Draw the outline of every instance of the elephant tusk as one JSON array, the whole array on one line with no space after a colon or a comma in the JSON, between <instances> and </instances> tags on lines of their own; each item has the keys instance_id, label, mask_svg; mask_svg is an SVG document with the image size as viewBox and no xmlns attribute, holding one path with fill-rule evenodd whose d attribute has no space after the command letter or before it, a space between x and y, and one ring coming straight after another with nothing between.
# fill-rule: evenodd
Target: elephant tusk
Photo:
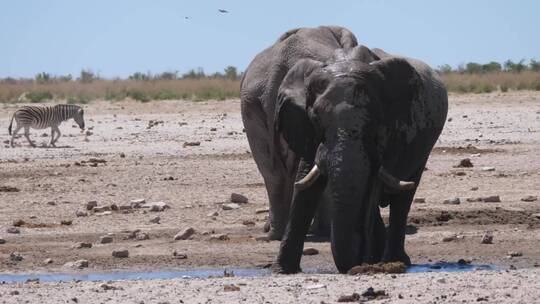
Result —
<instances>
[{"instance_id":1,"label":"elephant tusk","mask_svg":"<svg viewBox=\"0 0 540 304\"><path fill-rule=\"evenodd\" d=\"M318 178L320 175L320 170L316 164L315 164L308 174L303 178L294 184L294 185L296 189L301 191L307 188L313 184Z\"/></svg>"},{"instance_id":2,"label":"elephant tusk","mask_svg":"<svg viewBox=\"0 0 540 304\"><path fill-rule=\"evenodd\" d=\"M416 185L415 182L409 181L402 181L396 178L389 173L381 166L379 169L379 178L389 187L393 189L402 191L406 190L410 190L414 189Z\"/></svg>"}]
</instances>

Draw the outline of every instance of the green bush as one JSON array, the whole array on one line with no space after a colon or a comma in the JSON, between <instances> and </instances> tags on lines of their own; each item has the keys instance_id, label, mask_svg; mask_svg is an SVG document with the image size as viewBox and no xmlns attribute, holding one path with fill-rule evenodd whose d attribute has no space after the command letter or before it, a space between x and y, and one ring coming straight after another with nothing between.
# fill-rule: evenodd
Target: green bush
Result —
<instances>
[{"instance_id":1,"label":"green bush","mask_svg":"<svg viewBox=\"0 0 540 304\"><path fill-rule=\"evenodd\" d=\"M144 92L137 90L132 90L127 92L127 97L129 97L135 100L142 102L149 102L150 100L150 98Z\"/></svg>"},{"instance_id":2,"label":"green bush","mask_svg":"<svg viewBox=\"0 0 540 304\"><path fill-rule=\"evenodd\" d=\"M39 103L44 101L51 100L53 99L53 95L50 92L46 91L37 91L35 92L28 92L26 95L26 97L30 102L35 103Z\"/></svg>"}]
</instances>

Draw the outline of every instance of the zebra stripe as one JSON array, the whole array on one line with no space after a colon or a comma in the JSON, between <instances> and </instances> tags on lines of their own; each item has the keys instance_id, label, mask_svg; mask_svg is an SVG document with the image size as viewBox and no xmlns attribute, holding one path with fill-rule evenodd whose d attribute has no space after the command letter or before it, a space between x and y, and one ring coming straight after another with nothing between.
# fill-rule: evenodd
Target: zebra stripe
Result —
<instances>
[{"instance_id":1,"label":"zebra stripe","mask_svg":"<svg viewBox=\"0 0 540 304\"><path fill-rule=\"evenodd\" d=\"M51 145L53 145L60 136L60 131L58 127L63 121L73 118L80 128L84 130L84 111L80 106L63 104L62 105L48 106L25 106L19 109L14 113L10 124L8 128L10 135L14 119L16 121L17 127L12 135L11 145L13 146L13 140L16 134L21 128L25 128L25 135L32 146L33 144L28 137L29 128L40 129L51 127ZM54 137L55 133L58 134L57 138Z\"/></svg>"}]
</instances>

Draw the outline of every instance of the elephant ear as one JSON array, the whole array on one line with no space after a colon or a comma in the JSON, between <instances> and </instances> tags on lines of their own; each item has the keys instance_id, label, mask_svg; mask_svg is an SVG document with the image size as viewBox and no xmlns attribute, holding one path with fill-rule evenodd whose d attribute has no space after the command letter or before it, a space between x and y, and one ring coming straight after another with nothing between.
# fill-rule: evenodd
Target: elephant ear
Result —
<instances>
[{"instance_id":1,"label":"elephant ear","mask_svg":"<svg viewBox=\"0 0 540 304\"><path fill-rule=\"evenodd\" d=\"M309 95L307 83L307 78L312 74L314 70L323 65L321 62L309 59L302 59L295 64L288 72L279 88L274 123L276 138L279 142L279 136L282 135L290 149L297 155L304 158L309 150L308 146L313 142L315 136L314 129L307 112L307 107Z\"/></svg>"},{"instance_id":2,"label":"elephant ear","mask_svg":"<svg viewBox=\"0 0 540 304\"><path fill-rule=\"evenodd\" d=\"M381 103L383 118L387 121L393 121L400 120L404 122L411 123L411 109L415 105L413 101L417 99L422 88L422 81L420 76L416 70L406 59L400 58L385 58L381 60L372 62L371 65L380 73L381 81L379 84L379 94Z\"/></svg>"}]
</instances>

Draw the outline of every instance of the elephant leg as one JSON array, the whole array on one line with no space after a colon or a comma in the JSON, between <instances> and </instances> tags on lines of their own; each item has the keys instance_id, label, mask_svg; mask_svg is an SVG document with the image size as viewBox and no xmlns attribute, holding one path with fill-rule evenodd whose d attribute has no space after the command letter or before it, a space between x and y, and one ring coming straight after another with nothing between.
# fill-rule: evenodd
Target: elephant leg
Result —
<instances>
[{"instance_id":1,"label":"elephant leg","mask_svg":"<svg viewBox=\"0 0 540 304\"><path fill-rule=\"evenodd\" d=\"M368 205L366 209L364 222L365 228L364 234L365 238L364 261L368 263L378 263L382 258L386 243L386 229L380 213L379 205L383 189L381 182L377 178L372 186L372 190L368 199Z\"/></svg>"},{"instance_id":2,"label":"elephant leg","mask_svg":"<svg viewBox=\"0 0 540 304\"><path fill-rule=\"evenodd\" d=\"M404 247L405 243L405 233L408 215L413 198L416 191L416 187L414 190L406 191L393 195L390 200L390 217L388 231L388 236L383 257L383 262L389 262L400 261L408 265L412 264L410 258L406 253ZM412 180L418 185L423 171L424 165L413 176Z\"/></svg>"},{"instance_id":3,"label":"elephant leg","mask_svg":"<svg viewBox=\"0 0 540 304\"><path fill-rule=\"evenodd\" d=\"M292 201L293 185L294 183L286 177L272 177L271 181L266 183L269 200L269 220L267 226L268 238L271 240L281 240L285 231L290 211L290 202Z\"/></svg>"},{"instance_id":4,"label":"elephant leg","mask_svg":"<svg viewBox=\"0 0 540 304\"><path fill-rule=\"evenodd\" d=\"M273 267L276 272L288 274L301 271L300 266L305 237L315 214L321 193L323 192L326 185L326 177L320 176L316 182L308 188L300 191L294 191L294 196L289 219L285 234L282 240L277 260L277 264ZM299 169L298 180L306 175L312 167L311 163L301 161Z\"/></svg>"},{"instance_id":5,"label":"elephant leg","mask_svg":"<svg viewBox=\"0 0 540 304\"><path fill-rule=\"evenodd\" d=\"M264 180L269 200L269 219L265 226L264 231L268 233L269 240L281 240L286 227L289 214L292 197L295 169L296 169L295 162L293 155L285 155L284 160L282 153L279 153L274 139L271 135L267 125L267 118L259 100L242 100L241 107L243 121L252 155L257 166Z\"/></svg>"}]
</instances>

